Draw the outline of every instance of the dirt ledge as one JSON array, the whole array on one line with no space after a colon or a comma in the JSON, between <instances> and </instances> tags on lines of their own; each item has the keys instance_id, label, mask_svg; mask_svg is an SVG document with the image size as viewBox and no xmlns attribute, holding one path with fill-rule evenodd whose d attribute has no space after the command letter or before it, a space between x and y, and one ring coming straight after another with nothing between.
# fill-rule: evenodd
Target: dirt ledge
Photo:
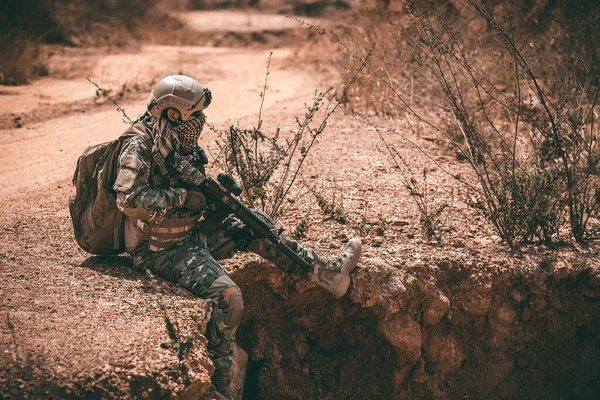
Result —
<instances>
[{"instance_id":1,"label":"dirt ledge","mask_svg":"<svg viewBox=\"0 0 600 400\"><path fill-rule=\"evenodd\" d=\"M246 304L244 321L239 331L239 343L250 355L245 398L443 398L596 398L600 393L600 372L595 366L600 360L600 282L596 248L548 252L533 248L514 255L490 246L483 252L471 247L426 252L428 245L416 246L397 263L367 248L362 265L354 272L350 293L338 301L299 277L285 274L269 263L249 261L245 255L237 265L229 265L233 279L242 287ZM3 257L15 289L37 283L41 268L57 268L54 275L46 276L36 298L19 297L20 290L11 291L0 335L1 344L0 393L3 398L166 398L215 398L209 382L213 369L201 339L189 359L180 364L173 350L159 345L169 342L161 307L179 324L184 336L192 329L204 329L208 317L206 304L180 288L163 281L158 282L131 268L125 258L104 259L88 258L73 267L42 260L35 266L28 264L28 276L21 274L24 260L37 255L35 251L20 258ZM80 251L74 251L75 260L81 260Z\"/></svg>"},{"instance_id":2,"label":"dirt ledge","mask_svg":"<svg viewBox=\"0 0 600 400\"><path fill-rule=\"evenodd\" d=\"M381 259L370 258L356 271L349 295L337 301L301 280L286 276L268 264L254 263L234 271L233 278L241 286L246 302L246 312L239 339L251 359L245 394L250 398L276 399L287 398L480 398L564 398L591 399L600 396L600 371L594 367L600 360L600 282L595 251L590 249L561 256L560 251L550 258L524 252L517 256L496 256L488 260L469 248L405 265L390 265Z\"/></svg>"},{"instance_id":3,"label":"dirt ledge","mask_svg":"<svg viewBox=\"0 0 600 400\"><path fill-rule=\"evenodd\" d=\"M126 257L104 258L91 257L66 275L75 275L77 283L67 282L62 291L41 290L36 299L21 298L18 293L11 293L3 317L0 333L0 398L140 398L155 399L173 397L184 399L216 398L210 382L214 368L207 354L205 337L200 337L188 356L180 361L166 330L165 315L178 327L181 342L197 331L204 332L210 313L209 303L193 297L186 291L132 269ZM8 267L17 267L18 259L4 259ZM52 287L54 282L49 278L47 286Z\"/></svg>"}]
</instances>

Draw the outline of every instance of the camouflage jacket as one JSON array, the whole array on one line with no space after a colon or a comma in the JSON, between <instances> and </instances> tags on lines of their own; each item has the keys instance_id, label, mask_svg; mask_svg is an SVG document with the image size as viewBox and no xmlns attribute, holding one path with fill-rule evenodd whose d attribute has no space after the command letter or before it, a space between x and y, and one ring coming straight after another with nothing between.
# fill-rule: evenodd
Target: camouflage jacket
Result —
<instances>
[{"instance_id":1,"label":"camouflage jacket","mask_svg":"<svg viewBox=\"0 0 600 400\"><path fill-rule=\"evenodd\" d=\"M117 164L117 173L113 188L116 193L116 201L118 208L127 216L125 230L127 250L131 250L144 240L144 234L135 228L135 218L155 226L171 216L177 216L180 209L184 205L187 193L184 182L177 178L177 173L173 168L168 167L168 175L163 175L153 157L152 151L153 147L152 142L143 136L131 136L125 140ZM137 123L137 128L144 129L153 140L153 129L145 120L146 124ZM204 174L205 158L190 162L196 168ZM135 240L131 239L135 233Z\"/></svg>"}]
</instances>

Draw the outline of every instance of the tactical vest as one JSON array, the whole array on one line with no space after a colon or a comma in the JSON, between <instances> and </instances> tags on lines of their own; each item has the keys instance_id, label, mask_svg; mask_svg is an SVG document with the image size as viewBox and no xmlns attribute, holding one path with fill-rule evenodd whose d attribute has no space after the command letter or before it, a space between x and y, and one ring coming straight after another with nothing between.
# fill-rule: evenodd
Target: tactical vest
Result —
<instances>
[{"instance_id":1,"label":"tactical vest","mask_svg":"<svg viewBox=\"0 0 600 400\"><path fill-rule=\"evenodd\" d=\"M161 251L166 250L185 240L189 237L191 231L194 226L202 216L198 214L194 215L186 211L175 211L169 217L158 224L149 224L140 220L136 220L136 225L145 235L148 241L148 249L151 251ZM150 187L155 190L162 189L184 187L184 182L177 178L173 169L165 165L159 157L153 157L150 178ZM205 173L205 165L208 161L204 151L200 148L200 159L193 164L200 172ZM154 150L152 154L157 154Z\"/></svg>"}]
</instances>

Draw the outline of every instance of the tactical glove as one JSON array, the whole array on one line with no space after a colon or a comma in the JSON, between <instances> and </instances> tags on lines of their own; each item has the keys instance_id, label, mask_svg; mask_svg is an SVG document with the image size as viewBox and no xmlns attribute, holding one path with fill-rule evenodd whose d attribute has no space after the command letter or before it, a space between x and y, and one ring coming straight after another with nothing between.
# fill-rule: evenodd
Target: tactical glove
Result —
<instances>
[{"instance_id":1,"label":"tactical glove","mask_svg":"<svg viewBox=\"0 0 600 400\"><path fill-rule=\"evenodd\" d=\"M193 212L200 212L204 210L207 205L205 196L199 191L194 189L188 189L184 205L184 207Z\"/></svg>"},{"instance_id":2,"label":"tactical glove","mask_svg":"<svg viewBox=\"0 0 600 400\"><path fill-rule=\"evenodd\" d=\"M224 220L222 224L224 228L225 234L231 238L236 243L236 248L240 251L247 251L250 244L255 238L254 232L235 216L231 215Z\"/></svg>"}]
</instances>

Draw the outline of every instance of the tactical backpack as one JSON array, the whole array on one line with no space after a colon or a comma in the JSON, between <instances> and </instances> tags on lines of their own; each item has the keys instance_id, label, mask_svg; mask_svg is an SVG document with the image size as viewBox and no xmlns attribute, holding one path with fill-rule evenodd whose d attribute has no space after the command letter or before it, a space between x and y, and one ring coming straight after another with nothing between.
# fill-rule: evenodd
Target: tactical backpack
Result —
<instances>
[{"instance_id":1,"label":"tactical backpack","mask_svg":"<svg viewBox=\"0 0 600 400\"><path fill-rule=\"evenodd\" d=\"M139 122L129 127L118 139L97 145L88 147L79 158L73 178L73 184L76 189L76 195L70 199L69 207L76 240L79 246L88 253L99 255L119 254L125 251L124 228L124 215L117 207L113 185L116 178L117 161L126 138L134 136L143 136L147 141L152 142L151 136L147 133L144 125Z\"/></svg>"}]
</instances>

